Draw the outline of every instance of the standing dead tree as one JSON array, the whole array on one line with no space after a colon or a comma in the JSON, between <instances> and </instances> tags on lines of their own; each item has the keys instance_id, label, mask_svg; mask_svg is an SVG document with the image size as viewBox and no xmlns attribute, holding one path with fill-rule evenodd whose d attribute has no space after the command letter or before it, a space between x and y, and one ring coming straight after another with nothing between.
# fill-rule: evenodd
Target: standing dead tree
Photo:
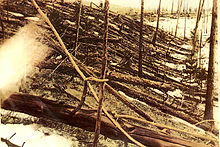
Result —
<instances>
[{"instance_id":1,"label":"standing dead tree","mask_svg":"<svg viewBox=\"0 0 220 147\"><path fill-rule=\"evenodd\" d=\"M156 37L158 32L159 24L160 14L161 4L161 0L159 2L158 10L157 14L158 12L157 24L156 29L152 42L152 43L155 47Z\"/></svg>"},{"instance_id":2,"label":"standing dead tree","mask_svg":"<svg viewBox=\"0 0 220 147\"><path fill-rule=\"evenodd\" d=\"M199 3L198 11L197 14L196 25L194 29L193 36L193 40L192 41L193 45L192 54L195 52L196 42L196 37L197 31L199 24L199 22L201 17L202 11L204 5L204 1L206 0L201 1L203 0L200 0Z\"/></svg>"},{"instance_id":3,"label":"standing dead tree","mask_svg":"<svg viewBox=\"0 0 220 147\"><path fill-rule=\"evenodd\" d=\"M104 23L104 29L103 46L103 51L102 64L101 75L100 79L105 79L106 75L107 67L107 61L108 43L108 33L109 13L109 1L107 0L105 0L104 9L105 14ZM103 82L100 84L99 97L99 104L97 112L97 117L95 129L94 141L93 142L93 147L96 147L97 145L98 139L99 133L100 135L101 121L102 105L104 97L105 82Z\"/></svg>"},{"instance_id":4,"label":"standing dead tree","mask_svg":"<svg viewBox=\"0 0 220 147\"><path fill-rule=\"evenodd\" d=\"M184 10L185 14L184 27L184 40L186 37L186 28L187 18L186 20L188 11L186 5L186 1L184 1Z\"/></svg>"},{"instance_id":5,"label":"standing dead tree","mask_svg":"<svg viewBox=\"0 0 220 147\"><path fill-rule=\"evenodd\" d=\"M172 1L171 14L173 14L174 1L175 0Z\"/></svg>"},{"instance_id":6,"label":"standing dead tree","mask_svg":"<svg viewBox=\"0 0 220 147\"><path fill-rule=\"evenodd\" d=\"M194 57L195 51L197 37L196 39L197 30L199 25L199 23L201 16L204 3L204 0L203 1L201 0L199 2L198 12L197 10L197 16L196 25L194 29L192 41L192 45L191 56L191 61L195 60L194 59ZM194 69L191 69L190 76L190 80L192 83L192 77L194 73ZM199 64L197 63L199 62L195 61L197 65ZM194 64L194 62L191 63ZM194 98L194 95L193 96Z\"/></svg>"},{"instance_id":7,"label":"standing dead tree","mask_svg":"<svg viewBox=\"0 0 220 147\"><path fill-rule=\"evenodd\" d=\"M206 11L204 7L203 12L203 18L204 16L203 21L203 27L205 33L206 23Z\"/></svg>"},{"instance_id":8,"label":"standing dead tree","mask_svg":"<svg viewBox=\"0 0 220 147\"><path fill-rule=\"evenodd\" d=\"M205 26L206 30L205 28L206 34L208 32L207 27L207 26L209 22L209 13L208 4L207 2L207 6L206 17L207 15L206 20L206 28Z\"/></svg>"},{"instance_id":9,"label":"standing dead tree","mask_svg":"<svg viewBox=\"0 0 220 147\"><path fill-rule=\"evenodd\" d=\"M0 17L0 22L2 30L3 36L3 40L5 38L5 34L4 27L1 16Z\"/></svg>"},{"instance_id":10,"label":"standing dead tree","mask_svg":"<svg viewBox=\"0 0 220 147\"><path fill-rule=\"evenodd\" d=\"M80 20L82 8L82 0L78 0L79 7L78 8L78 12L77 23L76 21L77 24L75 40L74 46L73 50L74 48L74 55L76 55L76 50L78 43L79 38L78 40L79 34L80 24Z\"/></svg>"},{"instance_id":11,"label":"standing dead tree","mask_svg":"<svg viewBox=\"0 0 220 147\"><path fill-rule=\"evenodd\" d=\"M143 18L144 4L144 0L142 0L141 3L141 12L140 25L140 29L139 44L139 55L138 70L138 76L141 77L142 77L142 58L143 44L142 45L143 37Z\"/></svg>"},{"instance_id":12,"label":"standing dead tree","mask_svg":"<svg viewBox=\"0 0 220 147\"><path fill-rule=\"evenodd\" d=\"M200 39L199 44L200 42L199 46L198 59L198 67L201 68L202 66L201 67L201 62L202 54L201 56L202 46L202 41L203 35L202 37L203 31L203 29L201 29Z\"/></svg>"},{"instance_id":13,"label":"standing dead tree","mask_svg":"<svg viewBox=\"0 0 220 147\"><path fill-rule=\"evenodd\" d=\"M217 48L217 30L218 32L217 25L217 12L218 8L217 7L218 3L217 0L213 0L212 17L212 21L210 37L210 43L209 60L208 72L207 81L207 91L206 95L205 110L204 119L207 120L213 120L213 106L214 88L214 80L215 64L214 62L216 50Z\"/></svg>"},{"instance_id":14,"label":"standing dead tree","mask_svg":"<svg viewBox=\"0 0 220 147\"><path fill-rule=\"evenodd\" d=\"M180 15L182 4L182 0L178 0L178 11L177 9L178 15L177 22L175 32L175 38L177 34L179 21Z\"/></svg>"},{"instance_id":15,"label":"standing dead tree","mask_svg":"<svg viewBox=\"0 0 220 147\"><path fill-rule=\"evenodd\" d=\"M0 23L2 30L3 36L3 40L5 38L5 34L3 20L3 12L0 6Z\"/></svg>"}]
</instances>

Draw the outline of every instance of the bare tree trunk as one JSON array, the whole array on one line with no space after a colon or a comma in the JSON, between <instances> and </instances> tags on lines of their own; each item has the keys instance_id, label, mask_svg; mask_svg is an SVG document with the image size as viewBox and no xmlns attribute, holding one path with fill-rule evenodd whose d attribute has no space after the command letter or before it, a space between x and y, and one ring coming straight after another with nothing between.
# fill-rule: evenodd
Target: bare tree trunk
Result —
<instances>
[{"instance_id":1,"label":"bare tree trunk","mask_svg":"<svg viewBox=\"0 0 220 147\"><path fill-rule=\"evenodd\" d=\"M187 12L188 12L186 5L186 1L184 1L184 5L185 15L184 28L184 40L186 37L186 26L187 18L186 20L187 16Z\"/></svg>"},{"instance_id":2,"label":"bare tree trunk","mask_svg":"<svg viewBox=\"0 0 220 147\"><path fill-rule=\"evenodd\" d=\"M175 34L175 38L177 34L179 21L181 8L182 6L182 0L178 0L178 15L176 27Z\"/></svg>"},{"instance_id":3,"label":"bare tree trunk","mask_svg":"<svg viewBox=\"0 0 220 147\"><path fill-rule=\"evenodd\" d=\"M141 11L140 26L140 30L139 45L139 56L138 71L138 76L141 77L142 77L142 56L143 46L142 42L143 38L143 18L144 4L144 0L141 0Z\"/></svg>"},{"instance_id":4,"label":"bare tree trunk","mask_svg":"<svg viewBox=\"0 0 220 147\"><path fill-rule=\"evenodd\" d=\"M206 12L204 8L203 12L204 16L203 14L204 17L203 22L203 29L205 33L206 25Z\"/></svg>"},{"instance_id":5,"label":"bare tree trunk","mask_svg":"<svg viewBox=\"0 0 220 147\"><path fill-rule=\"evenodd\" d=\"M109 13L109 0L105 0L104 10L105 12L105 19L104 17L105 24L103 42L104 40L103 46L103 50L102 65L101 75L100 79L105 79L106 75L107 65L107 58L108 38L108 29L109 17L108 19ZM97 147L98 137L100 133L101 121L102 105L102 104L104 97L104 92L105 84L103 81L100 85L99 98L99 104L97 113L97 117L95 131L94 139L93 143L93 147Z\"/></svg>"},{"instance_id":6,"label":"bare tree trunk","mask_svg":"<svg viewBox=\"0 0 220 147\"><path fill-rule=\"evenodd\" d=\"M5 34L4 27L1 16L0 17L0 21L2 30L3 36L3 40L5 38Z\"/></svg>"},{"instance_id":7,"label":"bare tree trunk","mask_svg":"<svg viewBox=\"0 0 220 147\"><path fill-rule=\"evenodd\" d=\"M171 14L173 14L174 1L175 0L172 1Z\"/></svg>"},{"instance_id":8,"label":"bare tree trunk","mask_svg":"<svg viewBox=\"0 0 220 147\"><path fill-rule=\"evenodd\" d=\"M9 19L9 15L8 8L7 11L7 22ZM9 7L9 0L7 0L7 8Z\"/></svg>"},{"instance_id":9,"label":"bare tree trunk","mask_svg":"<svg viewBox=\"0 0 220 147\"><path fill-rule=\"evenodd\" d=\"M3 12L1 8L0 9L0 23L2 30L3 36L3 40L5 38L5 34L3 20L2 22L3 18Z\"/></svg>"},{"instance_id":10,"label":"bare tree trunk","mask_svg":"<svg viewBox=\"0 0 220 147\"><path fill-rule=\"evenodd\" d=\"M158 10L157 13L158 13L157 24L156 29L152 42L152 43L155 47L156 38L159 26L160 12L161 4L161 0L159 2Z\"/></svg>"},{"instance_id":11,"label":"bare tree trunk","mask_svg":"<svg viewBox=\"0 0 220 147\"><path fill-rule=\"evenodd\" d=\"M194 29L192 42L192 46L191 59L192 60L195 58L193 57L195 52L196 40L197 28L198 30L199 23L201 16L204 3L204 0L203 1L201 0L199 2L199 7L197 12L197 16L196 25ZM190 73L190 80L192 83L192 79L193 71L194 69L192 69ZM197 64L198 66L198 62L197 60ZM193 96L194 98L194 95Z\"/></svg>"},{"instance_id":12,"label":"bare tree trunk","mask_svg":"<svg viewBox=\"0 0 220 147\"><path fill-rule=\"evenodd\" d=\"M207 28L208 24L209 20L208 22L209 16L209 10L207 8L207 13L206 26L206 34L208 32Z\"/></svg>"},{"instance_id":13,"label":"bare tree trunk","mask_svg":"<svg viewBox=\"0 0 220 147\"><path fill-rule=\"evenodd\" d=\"M74 55L76 55L76 50L78 43L79 32L80 24L80 19L82 8L82 0L78 0L79 8L78 6L78 11L77 24L76 35L75 39L74 48L73 47L74 51Z\"/></svg>"},{"instance_id":14,"label":"bare tree trunk","mask_svg":"<svg viewBox=\"0 0 220 147\"><path fill-rule=\"evenodd\" d=\"M191 16L190 15L189 4L189 3L187 0L187 17Z\"/></svg>"},{"instance_id":15,"label":"bare tree trunk","mask_svg":"<svg viewBox=\"0 0 220 147\"><path fill-rule=\"evenodd\" d=\"M201 54L202 46L203 32L205 29L205 9L203 10L204 14L203 12L204 19L202 24L200 36L199 43L198 57L198 66L197 66L200 70L202 66L201 65Z\"/></svg>"},{"instance_id":16,"label":"bare tree trunk","mask_svg":"<svg viewBox=\"0 0 220 147\"><path fill-rule=\"evenodd\" d=\"M211 33L210 36L210 44L209 61L208 73L207 82L207 91L206 95L205 110L204 119L207 120L213 120L213 105L214 87L214 78L215 66L214 64L215 54L217 47L217 30L218 32L217 23L217 7L218 3L217 0L213 0L212 17Z\"/></svg>"},{"instance_id":17,"label":"bare tree trunk","mask_svg":"<svg viewBox=\"0 0 220 147\"><path fill-rule=\"evenodd\" d=\"M200 69L201 67L201 57L202 43L202 39L203 35L202 37L203 31L203 29L201 29L200 40L199 54L198 59L199 59L198 66Z\"/></svg>"},{"instance_id":18,"label":"bare tree trunk","mask_svg":"<svg viewBox=\"0 0 220 147\"><path fill-rule=\"evenodd\" d=\"M198 30L199 22L201 17L202 11L204 4L204 2L205 0L202 1L202 0L199 1L199 6L197 16L196 25L194 29L193 36L193 44L192 53L194 53L195 52L196 40L197 28Z\"/></svg>"}]
</instances>

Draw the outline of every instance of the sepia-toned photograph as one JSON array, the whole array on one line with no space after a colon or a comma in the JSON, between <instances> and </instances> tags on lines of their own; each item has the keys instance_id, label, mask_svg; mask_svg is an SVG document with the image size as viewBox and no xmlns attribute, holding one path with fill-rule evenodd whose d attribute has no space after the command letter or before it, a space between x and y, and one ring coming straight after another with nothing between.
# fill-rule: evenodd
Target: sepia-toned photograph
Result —
<instances>
[{"instance_id":1,"label":"sepia-toned photograph","mask_svg":"<svg viewBox=\"0 0 220 147\"><path fill-rule=\"evenodd\" d=\"M219 147L220 113L220 104L219 100L220 88L220 64L220 52L218 45L218 0L0 0L0 115L0 147Z\"/></svg>"}]
</instances>

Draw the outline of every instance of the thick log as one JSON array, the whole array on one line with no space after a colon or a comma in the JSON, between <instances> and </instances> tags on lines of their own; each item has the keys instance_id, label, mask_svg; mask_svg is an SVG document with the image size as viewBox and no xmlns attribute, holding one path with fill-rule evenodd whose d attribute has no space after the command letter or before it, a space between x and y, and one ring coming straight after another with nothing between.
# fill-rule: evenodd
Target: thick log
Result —
<instances>
[{"instance_id":1,"label":"thick log","mask_svg":"<svg viewBox=\"0 0 220 147\"><path fill-rule=\"evenodd\" d=\"M75 115L72 115L72 111L74 111L76 107L75 107L68 105L60 104L52 100L45 99L41 97L27 94L21 94L17 93L19 94L14 94L4 101L3 102L1 108L9 110L14 111L25 113L34 116L38 117L42 117L55 120L74 126L90 131L94 131L95 127L96 117L96 110L82 110L82 109L75 113ZM118 139L116 138L124 139L124 137L120 132L109 119L105 116L102 117L101 133L106 136L113 139ZM121 134L123 137L120 138Z\"/></svg>"},{"instance_id":2,"label":"thick log","mask_svg":"<svg viewBox=\"0 0 220 147\"><path fill-rule=\"evenodd\" d=\"M165 92L174 90L175 88L173 87L169 84L164 83L162 82L150 80L138 77L133 76L120 73L112 71L109 75L108 77L109 79L110 80L122 82L125 82L130 84L134 84L141 85L145 87L150 87L160 90L165 91Z\"/></svg>"},{"instance_id":3,"label":"thick log","mask_svg":"<svg viewBox=\"0 0 220 147\"><path fill-rule=\"evenodd\" d=\"M94 128L96 120L96 111L87 109L89 110L84 109L79 111L74 115L70 112L75 109L75 107L68 105L58 103L52 100L45 99L41 97L27 94L12 94L9 98L3 101L1 108L13 111L17 111L38 117L42 117L58 121L74 126L82 128L89 131L94 131ZM142 127L125 124L125 128L130 135L145 145L152 147L179 147L190 146L192 147L197 146L206 147L206 145L196 143L168 135L159 134L158 132L151 130ZM108 118L104 115L102 115L101 128L101 134L102 134L113 139L127 140L126 136L120 132Z\"/></svg>"}]
</instances>

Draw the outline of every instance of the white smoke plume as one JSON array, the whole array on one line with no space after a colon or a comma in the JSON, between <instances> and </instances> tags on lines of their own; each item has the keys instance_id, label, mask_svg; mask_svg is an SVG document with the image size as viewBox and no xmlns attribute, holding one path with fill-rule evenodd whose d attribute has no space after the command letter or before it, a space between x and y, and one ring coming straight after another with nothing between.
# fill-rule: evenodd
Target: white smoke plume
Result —
<instances>
[{"instance_id":1,"label":"white smoke plume","mask_svg":"<svg viewBox=\"0 0 220 147\"><path fill-rule=\"evenodd\" d=\"M0 97L1 101L5 98L6 98L13 92L18 92L19 82L20 84L21 79L25 77L28 74L30 74L34 66L45 58L48 52L48 47L42 43L41 42L43 38L42 35L43 37L44 30L35 24L31 23L19 29L17 33L11 38L5 41L0 47Z\"/></svg>"}]
</instances>

